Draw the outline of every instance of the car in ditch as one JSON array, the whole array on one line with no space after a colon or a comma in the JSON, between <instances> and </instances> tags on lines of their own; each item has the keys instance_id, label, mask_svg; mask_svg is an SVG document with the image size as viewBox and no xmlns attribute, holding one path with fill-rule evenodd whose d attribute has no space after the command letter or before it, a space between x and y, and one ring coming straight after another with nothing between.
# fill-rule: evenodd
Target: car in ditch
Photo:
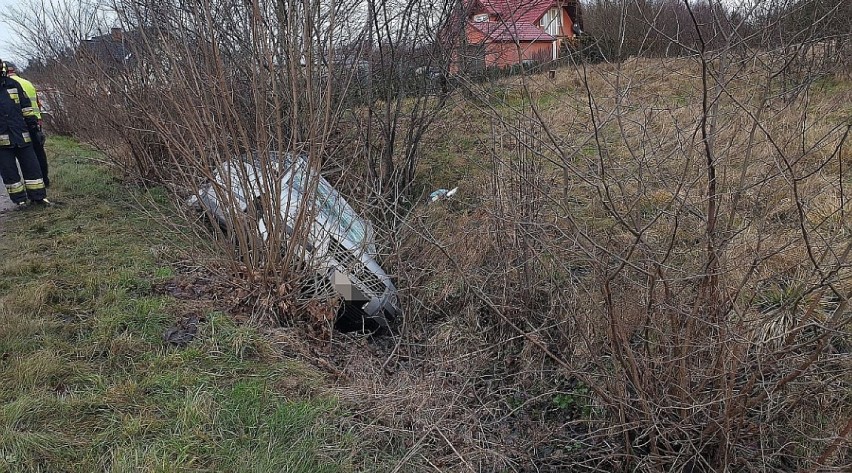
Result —
<instances>
[{"instance_id":1,"label":"car in ditch","mask_svg":"<svg viewBox=\"0 0 852 473\"><path fill-rule=\"evenodd\" d=\"M310 170L306 157L270 152L262 164L257 154L239 157L223 163L214 171L213 180L203 185L188 203L204 212L223 228L233 225L245 224L248 215L262 215L262 212L249 212L249 205L259 205L261 197L277 186L271 186L269 176L280 182L280 214L286 232L281 239L285 244L292 240L302 248L294 253L314 272L321 286L332 289L343 302L339 319L349 331L359 326L368 330L389 329L392 322L402 315L396 287L379 263L373 225L357 213L344 198L324 177ZM254 223L261 237L268 238L267 222L261 217ZM303 217L299 218L300 210L307 205ZM297 228L296 221L303 222L304 228Z\"/></svg>"}]
</instances>

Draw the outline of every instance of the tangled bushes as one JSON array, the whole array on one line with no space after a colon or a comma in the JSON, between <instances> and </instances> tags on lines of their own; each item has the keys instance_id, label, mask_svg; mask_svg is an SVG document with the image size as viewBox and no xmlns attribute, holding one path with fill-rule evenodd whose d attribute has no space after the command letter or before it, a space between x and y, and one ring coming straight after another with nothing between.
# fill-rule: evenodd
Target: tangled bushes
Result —
<instances>
[{"instance_id":1,"label":"tangled bushes","mask_svg":"<svg viewBox=\"0 0 852 473\"><path fill-rule=\"evenodd\" d=\"M306 153L316 168L328 170L380 224L382 251L401 287L408 314L396 337L369 346L335 345L331 356L343 375L338 395L356 410L352 424L364 440L364 463L373 455L411 470L691 471L827 469L848 464L850 327L849 118L850 89L843 62L813 61L796 46L755 49L727 17L683 15L677 23L683 34L661 43L639 41L637 52L662 45L692 54L688 59L639 59L561 69L554 79L527 74L483 84L459 80L464 92L429 98L372 96L379 88L359 91L359 101L340 101L355 78L320 65L324 48L336 48L339 40L322 34L312 17L326 13L319 4L296 4L287 12L239 11L236 20L209 17L211 10L123 10L126 20L157 19L157 28L141 28L136 67L121 74L77 60L60 64L68 72L55 77L70 107L109 113L81 113L77 132L107 147L139 177L166 183L178 199L192 193L223 157L250 150ZM297 304L280 304L280 289L299 286L281 254L281 240L260 241L249 230L219 248L244 284L254 288L253 311L274 321L312 312ZM430 175L462 180L461 199L425 205L411 191L445 185ZM649 35L655 23L636 18L627 27ZM186 27L181 34L165 26L178 19ZM299 29L281 26L298 17ZM390 58L402 50L387 45Z\"/></svg>"}]
</instances>

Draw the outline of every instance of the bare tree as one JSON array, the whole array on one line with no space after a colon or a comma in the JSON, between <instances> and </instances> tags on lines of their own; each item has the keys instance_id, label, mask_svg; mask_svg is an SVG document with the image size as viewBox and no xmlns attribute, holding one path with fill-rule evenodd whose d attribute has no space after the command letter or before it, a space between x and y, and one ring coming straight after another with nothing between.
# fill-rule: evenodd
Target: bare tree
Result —
<instances>
[{"instance_id":1,"label":"bare tree","mask_svg":"<svg viewBox=\"0 0 852 473\"><path fill-rule=\"evenodd\" d=\"M311 166L362 198L361 209L385 216L382 243L402 289L407 316L396 337L363 350L359 344L335 346L340 398L355 411L342 425L359 433L359 461L395 464L394 471L600 471L839 470L849 466L849 364L852 282L850 259L849 147L848 64L847 2L748 0L733 8L718 1L601 0L585 4L585 25L608 61L596 65L579 60L548 75L531 74L524 67L490 82L455 78L464 93L432 88L422 73L435 67L439 77L451 69L453 56L442 48L436 23L457 20L450 4L435 12L420 2L332 4L309 0L271 4L222 1L115 3L107 16L88 15L86 25L115 19L132 45L118 64L96 60L89 31L40 49L46 70L78 110L110 110L80 119L78 133L102 144L137 175L164 184L180 199L194 193L227 158L257 152L265 196L280 193L275 154L306 154ZM278 229L268 239L250 224L215 231L242 297L261 319L281 320L308 312L296 293L302 281L275 199L262 200L228 220L266 221ZM463 180L459 198L424 205L399 198L422 186L444 184L423 178L422 169ZM30 31L63 30L64 20L44 17Z\"/></svg>"},{"instance_id":2,"label":"bare tree","mask_svg":"<svg viewBox=\"0 0 852 473\"><path fill-rule=\"evenodd\" d=\"M411 399L411 417L379 393L370 413L385 416L358 424L365 428L384 421L416 438L404 459L426 456L421 466L453 464L458 470L502 470L599 471L842 470L849 462L848 398L838 387L848 382L851 269L848 218L848 108L826 115L826 107L849 92L824 96L824 85L848 74L842 61L825 61L819 68L803 69L794 95L779 87L779 73L805 58L797 50L760 41L782 25L765 17L777 2L754 2L732 13L717 2L682 2L675 30L659 21L672 11L647 9L652 2L610 2L618 14L608 34L619 39L615 57L639 56L623 62L593 66L580 65L561 80L530 74L470 87L477 98L452 114L474 123L461 129L476 136L467 165L476 170L463 205L448 203L415 212L401 238L399 272L411 281L409 333L389 355L384 366L422 364L423 368L392 376L366 368L350 370L370 374L359 392L348 386L341 396L362 399L383 383L392 383L395 398ZM586 9L587 25L598 20ZM627 20L625 12L646 11ZM430 399L414 395L429 390Z\"/></svg>"}]
</instances>

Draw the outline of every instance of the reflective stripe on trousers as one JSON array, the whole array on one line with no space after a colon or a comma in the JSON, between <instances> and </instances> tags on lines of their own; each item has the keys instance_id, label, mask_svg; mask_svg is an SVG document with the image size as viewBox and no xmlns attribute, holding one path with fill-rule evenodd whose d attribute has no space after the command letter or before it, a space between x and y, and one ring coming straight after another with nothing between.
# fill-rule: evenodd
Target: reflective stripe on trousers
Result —
<instances>
[{"instance_id":1,"label":"reflective stripe on trousers","mask_svg":"<svg viewBox=\"0 0 852 473\"><path fill-rule=\"evenodd\" d=\"M25 185L24 181L23 181L11 184L6 184L5 186L9 194L17 193L19 192L23 192L25 189Z\"/></svg>"},{"instance_id":2,"label":"reflective stripe on trousers","mask_svg":"<svg viewBox=\"0 0 852 473\"><path fill-rule=\"evenodd\" d=\"M25 188L25 183L22 181L19 182L5 185L10 199L13 203L18 204L27 201L27 194Z\"/></svg>"},{"instance_id":3,"label":"reflective stripe on trousers","mask_svg":"<svg viewBox=\"0 0 852 473\"><path fill-rule=\"evenodd\" d=\"M0 147L0 174L13 202L18 203L28 200L37 201L46 198L46 191L39 163L32 146L28 145L24 147ZM20 165L20 173L18 167Z\"/></svg>"},{"instance_id":4,"label":"reflective stripe on trousers","mask_svg":"<svg viewBox=\"0 0 852 473\"><path fill-rule=\"evenodd\" d=\"M28 180L24 180L26 190L33 190L46 188L43 179Z\"/></svg>"}]
</instances>

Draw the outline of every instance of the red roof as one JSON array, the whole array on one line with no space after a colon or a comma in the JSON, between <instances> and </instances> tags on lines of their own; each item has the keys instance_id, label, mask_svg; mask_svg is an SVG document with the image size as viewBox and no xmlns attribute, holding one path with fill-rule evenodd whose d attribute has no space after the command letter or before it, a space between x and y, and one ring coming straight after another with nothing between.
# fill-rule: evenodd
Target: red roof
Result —
<instances>
[{"instance_id":1,"label":"red roof","mask_svg":"<svg viewBox=\"0 0 852 473\"><path fill-rule=\"evenodd\" d=\"M483 33L490 41L554 41L554 37L547 33L537 24L546 11L557 4L557 0L466 0L467 11L473 13L485 12L497 16L497 21L479 22L470 22L472 26ZM566 7L570 0L562 0Z\"/></svg>"},{"instance_id":2,"label":"red roof","mask_svg":"<svg viewBox=\"0 0 852 473\"><path fill-rule=\"evenodd\" d=\"M557 3L555 0L478 0L488 12L499 15L500 19L508 23L513 21L532 24L541 18L547 10Z\"/></svg>"},{"instance_id":3,"label":"red roof","mask_svg":"<svg viewBox=\"0 0 852 473\"><path fill-rule=\"evenodd\" d=\"M553 41L554 37L544 31L540 28L531 24L522 22L509 23L499 22L479 22L470 24L481 32L491 41L503 41L507 42L522 41Z\"/></svg>"}]
</instances>

